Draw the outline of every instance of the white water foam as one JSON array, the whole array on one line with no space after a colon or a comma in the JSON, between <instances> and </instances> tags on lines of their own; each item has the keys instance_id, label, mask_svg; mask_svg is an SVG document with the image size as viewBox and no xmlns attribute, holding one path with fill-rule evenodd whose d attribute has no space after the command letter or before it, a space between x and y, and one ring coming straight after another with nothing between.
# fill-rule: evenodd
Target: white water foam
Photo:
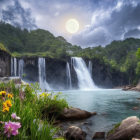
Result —
<instances>
[{"instance_id":1,"label":"white water foam","mask_svg":"<svg viewBox=\"0 0 140 140\"><path fill-rule=\"evenodd\" d=\"M78 85L80 90L94 89L98 89L98 87L94 85L94 83L89 72L87 67L83 59L79 57L72 57L74 70L75 70L77 75L78 81Z\"/></svg>"}]
</instances>

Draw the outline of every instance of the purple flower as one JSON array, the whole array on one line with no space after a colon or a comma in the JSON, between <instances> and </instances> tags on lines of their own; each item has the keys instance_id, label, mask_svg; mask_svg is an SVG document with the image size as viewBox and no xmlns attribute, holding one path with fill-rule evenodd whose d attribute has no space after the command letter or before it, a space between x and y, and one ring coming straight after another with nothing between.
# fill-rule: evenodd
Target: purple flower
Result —
<instances>
[{"instance_id":1,"label":"purple flower","mask_svg":"<svg viewBox=\"0 0 140 140\"><path fill-rule=\"evenodd\" d=\"M15 113L12 113L11 117L14 119L17 117Z\"/></svg>"},{"instance_id":2,"label":"purple flower","mask_svg":"<svg viewBox=\"0 0 140 140\"><path fill-rule=\"evenodd\" d=\"M9 121L9 123L5 122L5 127L4 125L5 130L4 133L7 133L7 137L10 137L12 133L12 135L17 135L18 134L18 130L21 126L20 123L16 122L13 122Z\"/></svg>"},{"instance_id":3,"label":"purple flower","mask_svg":"<svg viewBox=\"0 0 140 140\"><path fill-rule=\"evenodd\" d=\"M11 117L14 119L20 120L20 117L17 117L15 113L12 113Z\"/></svg>"}]
</instances>

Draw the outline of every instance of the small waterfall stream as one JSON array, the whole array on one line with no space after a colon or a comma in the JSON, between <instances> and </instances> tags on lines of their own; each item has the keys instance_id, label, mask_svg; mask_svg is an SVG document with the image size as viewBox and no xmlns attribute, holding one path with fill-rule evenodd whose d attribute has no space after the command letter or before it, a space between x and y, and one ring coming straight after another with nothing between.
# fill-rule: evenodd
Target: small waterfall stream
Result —
<instances>
[{"instance_id":1,"label":"small waterfall stream","mask_svg":"<svg viewBox=\"0 0 140 140\"><path fill-rule=\"evenodd\" d=\"M23 74L24 61L25 60L21 59L19 61L18 69L19 73L18 73L20 78L22 78Z\"/></svg>"},{"instance_id":2,"label":"small waterfall stream","mask_svg":"<svg viewBox=\"0 0 140 140\"><path fill-rule=\"evenodd\" d=\"M14 76L17 76L17 58L14 57Z\"/></svg>"},{"instance_id":3,"label":"small waterfall stream","mask_svg":"<svg viewBox=\"0 0 140 140\"><path fill-rule=\"evenodd\" d=\"M90 60L89 63L88 69L91 76L92 78L92 64Z\"/></svg>"},{"instance_id":4,"label":"small waterfall stream","mask_svg":"<svg viewBox=\"0 0 140 140\"><path fill-rule=\"evenodd\" d=\"M77 75L78 81L78 85L81 90L84 89L96 89L97 87L95 86L90 74L86 65L82 58L74 57L72 57L74 70L75 70Z\"/></svg>"},{"instance_id":5,"label":"small waterfall stream","mask_svg":"<svg viewBox=\"0 0 140 140\"><path fill-rule=\"evenodd\" d=\"M11 57L11 76L14 76L14 64L13 57Z\"/></svg>"},{"instance_id":6,"label":"small waterfall stream","mask_svg":"<svg viewBox=\"0 0 140 140\"><path fill-rule=\"evenodd\" d=\"M71 76L70 69L68 61L66 65L66 69L67 81L67 85L68 89L72 89L71 78Z\"/></svg>"},{"instance_id":7,"label":"small waterfall stream","mask_svg":"<svg viewBox=\"0 0 140 140\"><path fill-rule=\"evenodd\" d=\"M51 90L50 86L49 85L46 81L46 70L45 72L46 68L45 63L45 58L38 58L38 62L39 74L39 81L40 87L42 90L43 91L47 90Z\"/></svg>"}]
</instances>

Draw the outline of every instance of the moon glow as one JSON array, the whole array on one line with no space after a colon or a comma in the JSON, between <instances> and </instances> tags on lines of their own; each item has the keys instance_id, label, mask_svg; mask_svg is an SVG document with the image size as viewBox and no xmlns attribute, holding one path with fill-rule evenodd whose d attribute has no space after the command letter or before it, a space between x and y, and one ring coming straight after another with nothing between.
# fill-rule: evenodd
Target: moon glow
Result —
<instances>
[{"instance_id":1,"label":"moon glow","mask_svg":"<svg viewBox=\"0 0 140 140\"><path fill-rule=\"evenodd\" d=\"M66 23L66 28L69 33L73 33L77 32L79 28L79 24L77 20L73 19L69 19Z\"/></svg>"}]
</instances>

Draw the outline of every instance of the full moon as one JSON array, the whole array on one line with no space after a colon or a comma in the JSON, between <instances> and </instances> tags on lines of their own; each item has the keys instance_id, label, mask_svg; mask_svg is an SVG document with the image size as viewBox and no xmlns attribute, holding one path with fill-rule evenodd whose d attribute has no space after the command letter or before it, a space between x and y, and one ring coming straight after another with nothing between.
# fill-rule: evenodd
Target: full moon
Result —
<instances>
[{"instance_id":1,"label":"full moon","mask_svg":"<svg viewBox=\"0 0 140 140\"><path fill-rule=\"evenodd\" d=\"M69 19L66 23L66 28L68 32L73 33L77 32L79 28L79 24L77 20L73 19Z\"/></svg>"}]
</instances>

